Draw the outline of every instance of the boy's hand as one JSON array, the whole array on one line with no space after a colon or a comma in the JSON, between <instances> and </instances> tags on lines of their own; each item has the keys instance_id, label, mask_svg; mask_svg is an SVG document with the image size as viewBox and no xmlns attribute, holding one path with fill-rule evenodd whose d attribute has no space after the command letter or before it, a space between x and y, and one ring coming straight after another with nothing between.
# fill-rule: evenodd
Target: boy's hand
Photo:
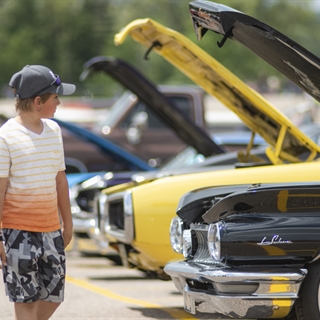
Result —
<instances>
[{"instance_id":1,"label":"boy's hand","mask_svg":"<svg viewBox=\"0 0 320 320\"><path fill-rule=\"evenodd\" d=\"M6 259L5 250L2 242L0 240L0 257L2 264L0 265L0 269L2 269L2 265L6 266Z\"/></svg>"},{"instance_id":2,"label":"boy's hand","mask_svg":"<svg viewBox=\"0 0 320 320\"><path fill-rule=\"evenodd\" d=\"M62 231L63 238L64 240L64 244L65 248L69 245L72 239L72 237L73 233L72 228L63 228Z\"/></svg>"}]
</instances>

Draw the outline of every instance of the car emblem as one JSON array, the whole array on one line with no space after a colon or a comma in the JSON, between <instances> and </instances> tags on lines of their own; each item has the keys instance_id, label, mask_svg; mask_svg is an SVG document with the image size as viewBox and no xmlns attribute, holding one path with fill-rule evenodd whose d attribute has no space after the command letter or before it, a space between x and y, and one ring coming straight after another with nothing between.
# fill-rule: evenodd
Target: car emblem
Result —
<instances>
[{"instance_id":1,"label":"car emblem","mask_svg":"<svg viewBox=\"0 0 320 320\"><path fill-rule=\"evenodd\" d=\"M277 244L292 244L293 242L289 240L282 240L282 239L279 235L275 235L270 239L272 240L267 240L267 237L264 237L261 241L260 243L257 243L258 245L265 246Z\"/></svg>"}]
</instances>

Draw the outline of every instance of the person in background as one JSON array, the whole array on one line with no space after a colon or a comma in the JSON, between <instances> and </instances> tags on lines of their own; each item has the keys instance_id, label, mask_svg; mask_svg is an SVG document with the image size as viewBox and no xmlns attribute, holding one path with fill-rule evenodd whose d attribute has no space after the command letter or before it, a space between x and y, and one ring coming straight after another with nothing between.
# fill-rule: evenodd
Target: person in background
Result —
<instances>
[{"instance_id":1,"label":"person in background","mask_svg":"<svg viewBox=\"0 0 320 320\"><path fill-rule=\"evenodd\" d=\"M57 123L49 118L53 117L57 107L60 103L58 95L69 95L74 93L76 88L73 84L62 83L59 76L53 73L49 68L39 65L28 65L13 75L9 83L15 95L15 105L18 115L14 118L9 119L0 129L0 219L1 223L0 236L0 254L6 294L14 305L14 311L17 320L42 320L49 319L64 299L65 274L66 270L65 249L72 239L72 220L68 188L68 183L66 178L63 147L61 130Z\"/></svg>"}]
</instances>

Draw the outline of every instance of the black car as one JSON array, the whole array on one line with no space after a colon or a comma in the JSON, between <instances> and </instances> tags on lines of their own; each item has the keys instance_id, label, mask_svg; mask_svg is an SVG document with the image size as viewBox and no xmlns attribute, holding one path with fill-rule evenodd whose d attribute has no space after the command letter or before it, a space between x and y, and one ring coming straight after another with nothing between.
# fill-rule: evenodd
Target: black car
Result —
<instances>
[{"instance_id":1,"label":"black car","mask_svg":"<svg viewBox=\"0 0 320 320\"><path fill-rule=\"evenodd\" d=\"M197 189L186 193L180 200L176 217L171 221L171 247L177 252L183 253L185 259L178 262L171 262L166 265L165 272L171 276L180 292L184 294L184 309L190 312L220 313L233 318L260 319L270 318L295 320L312 319L320 319L320 184L313 182L261 185L244 185ZM221 48L226 41L233 40L240 42L280 71L315 99L320 101L320 84L318 77L320 59L275 29L243 13L226 6L207 1L191 1L190 6L190 14L199 41L209 30L224 36L217 44Z\"/></svg>"},{"instance_id":2,"label":"black car","mask_svg":"<svg viewBox=\"0 0 320 320\"><path fill-rule=\"evenodd\" d=\"M232 317L250 319L275 318L280 319L319 319L320 245L320 183L303 183L260 185L244 185L209 188L191 191L182 197L178 206L177 217L172 220L170 233L172 248L177 252L183 253L185 260L178 262L171 262L166 265L165 272L170 275L176 286L184 295L184 308L191 313L201 312L208 313L219 313Z\"/></svg>"}]
</instances>

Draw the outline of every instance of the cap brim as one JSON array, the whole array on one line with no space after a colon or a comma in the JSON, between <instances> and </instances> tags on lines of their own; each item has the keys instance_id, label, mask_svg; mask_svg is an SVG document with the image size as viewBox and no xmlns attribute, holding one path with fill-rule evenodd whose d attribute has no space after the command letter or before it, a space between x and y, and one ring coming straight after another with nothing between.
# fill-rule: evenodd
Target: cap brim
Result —
<instances>
[{"instance_id":1,"label":"cap brim","mask_svg":"<svg viewBox=\"0 0 320 320\"><path fill-rule=\"evenodd\" d=\"M46 89L41 92L40 92L36 95L41 95L47 93L49 93L61 95L70 95L74 93L76 89L76 86L72 84L64 83L62 83L58 86L52 85L51 87Z\"/></svg>"},{"instance_id":2,"label":"cap brim","mask_svg":"<svg viewBox=\"0 0 320 320\"><path fill-rule=\"evenodd\" d=\"M70 95L74 93L76 89L76 86L73 84L63 83L62 82L60 86L59 86L57 91L55 92L59 95Z\"/></svg>"}]
</instances>

